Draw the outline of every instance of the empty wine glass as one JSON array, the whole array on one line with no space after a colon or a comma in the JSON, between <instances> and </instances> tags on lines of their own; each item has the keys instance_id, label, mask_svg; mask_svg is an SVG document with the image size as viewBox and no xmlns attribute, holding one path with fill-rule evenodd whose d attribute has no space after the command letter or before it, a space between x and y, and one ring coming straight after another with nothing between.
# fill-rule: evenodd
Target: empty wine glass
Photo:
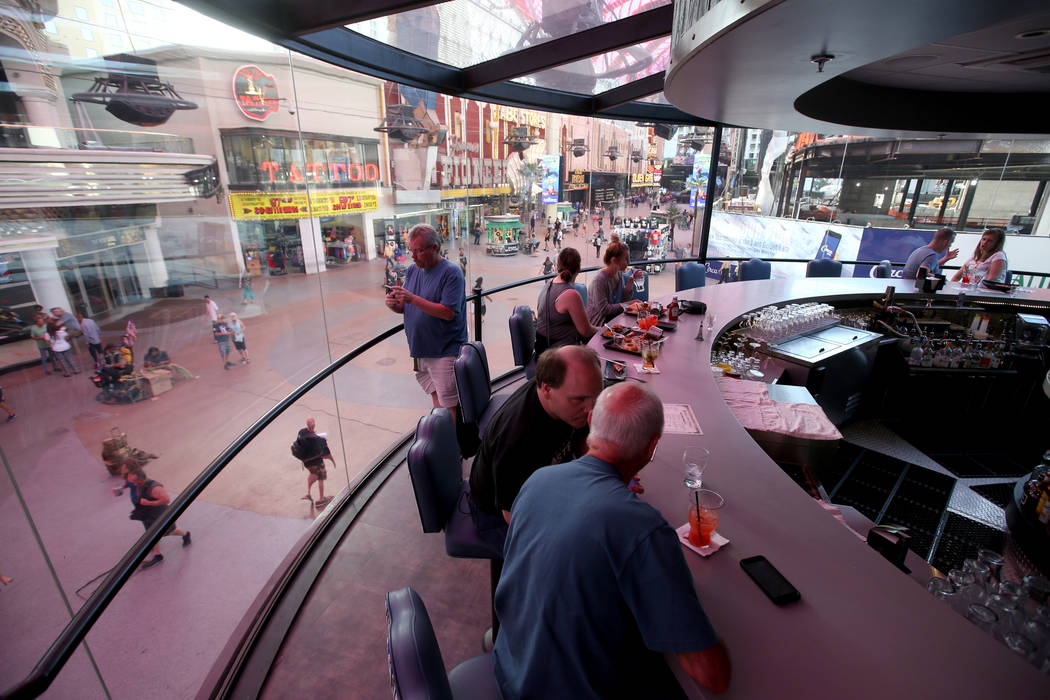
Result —
<instances>
[{"instance_id":1,"label":"empty wine glass","mask_svg":"<svg viewBox=\"0 0 1050 700\"><path fill-rule=\"evenodd\" d=\"M710 451L705 448L697 446L688 446L683 453L683 476L685 485L692 489L697 489L701 488L703 474L707 467L710 455Z\"/></svg>"}]
</instances>

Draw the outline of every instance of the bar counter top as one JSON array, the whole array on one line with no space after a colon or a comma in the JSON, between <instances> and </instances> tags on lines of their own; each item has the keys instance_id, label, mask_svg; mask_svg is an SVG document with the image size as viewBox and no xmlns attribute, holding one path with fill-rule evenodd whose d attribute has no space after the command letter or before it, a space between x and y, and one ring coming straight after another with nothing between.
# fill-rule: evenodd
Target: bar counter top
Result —
<instances>
[{"instance_id":1,"label":"bar counter top","mask_svg":"<svg viewBox=\"0 0 1050 700\"><path fill-rule=\"evenodd\" d=\"M801 301L842 301L881 298L888 284L896 287L898 299L916 294L911 280L813 278L738 282L679 292L678 298L702 300L717 317L714 330L701 341L694 339L703 316L683 314L677 330L668 334L656 364L661 374L641 375L664 402L691 404L704 435L664 434L653 462L639 474L646 491L642 498L661 511L674 528L686 522L688 491L682 481L681 455L686 445L695 444L711 450L703 485L725 496L718 532L731 542L707 559L683 548L703 605L730 650L734 678L725 698L905 698L1041 697L1050 695L1050 679L964 619L861 541L797 486L749 436L725 403L708 368L713 338L746 312L769 305ZM801 592L801 602L777 608L738 566L741 559L762 554ZM1032 306L1050 304L1050 289L1025 293L967 292L967 299L1010 302L1029 312ZM641 358L602 347L602 338L596 336L589 345L602 357L626 361L634 377ZM959 286L948 283L935 303L955 304ZM680 673L689 697L707 697L695 683Z\"/></svg>"}]
</instances>

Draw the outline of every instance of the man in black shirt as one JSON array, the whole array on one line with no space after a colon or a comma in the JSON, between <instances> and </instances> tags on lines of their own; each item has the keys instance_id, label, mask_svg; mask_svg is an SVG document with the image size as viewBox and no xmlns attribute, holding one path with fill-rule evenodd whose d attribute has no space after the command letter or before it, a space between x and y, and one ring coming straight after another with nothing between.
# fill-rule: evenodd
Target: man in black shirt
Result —
<instances>
[{"instance_id":1,"label":"man in black shirt","mask_svg":"<svg viewBox=\"0 0 1050 700\"><path fill-rule=\"evenodd\" d=\"M535 379L515 391L495 414L488 425L471 469L470 484L478 530L495 529L505 535L511 504L527 478L540 467L569 462L586 451L587 417L603 387L597 355L587 347L573 345L547 350L538 359Z\"/></svg>"},{"instance_id":2,"label":"man in black shirt","mask_svg":"<svg viewBox=\"0 0 1050 700\"><path fill-rule=\"evenodd\" d=\"M335 462L327 443L326 436L315 433L315 419L311 417L307 419L306 427L299 431L295 445L297 449L292 452L302 461L304 466L308 471L307 485L308 493L302 500L309 500L316 508L322 508L332 499L324 495L324 483L327 477L324 460L329 459L335 468ZM311 488L315 480L318 484L319 494L318 500L314 502L311 493Z\"/></svg>"}]
</instances>

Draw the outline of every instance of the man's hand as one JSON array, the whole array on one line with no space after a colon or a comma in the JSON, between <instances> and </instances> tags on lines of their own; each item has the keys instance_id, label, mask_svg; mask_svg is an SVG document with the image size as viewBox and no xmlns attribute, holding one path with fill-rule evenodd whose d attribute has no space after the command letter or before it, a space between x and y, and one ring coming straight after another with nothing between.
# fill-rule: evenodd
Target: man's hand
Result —
<instances>
[{"instance_id":1,"label":"man's hand","mask_svg":"<svg viewBox=\"0 0 1050 700\"><path fill-rule=\"evenodd\" d=\"M399 286L389 290L387 297L388 300L392 298L403 308L408 305L414 305L417 298L417 296L404 288Z\"/></svg>"},{"instance_id":2,"label":"man's hand","mask_svg":"<svg viewBox=\"0 0 1050 700\"><path fill-rule=\"evenodd\" d=\"M404 309L404 304L395 296L394 291L400 288L396 288L389 290L385 298L385 303L388 308L397 313L403 313Z\"/></svg>"},{"instance_id":3,"label":"man's hand","mask_svg":"<svg viewBox=\"0 0 1050 700\"><path fill-rule=\"evenodd\" d=\"M942 262L946 262L951 260L957 257L959 253L959 249L955 248L957 249L952 249L948 251L942 260Z\"/></svg>"}]
</instances>

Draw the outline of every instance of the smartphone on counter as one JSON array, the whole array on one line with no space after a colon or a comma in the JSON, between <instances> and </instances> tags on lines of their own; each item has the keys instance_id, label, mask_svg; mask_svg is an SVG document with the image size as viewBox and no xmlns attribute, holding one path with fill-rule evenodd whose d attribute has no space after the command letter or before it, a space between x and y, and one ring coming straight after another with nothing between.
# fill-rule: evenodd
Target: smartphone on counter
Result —
<instances>
[{"instance_id":1,"label":"smartphone on counter","mask_svg":"<svg viewBox=\"0 0 1050 700\"><path fill-rule=\"evenodd\" d=\"M837 259L837 250L841 241L841 234L828 229L825 233L817 252L815 259Z\"/></svg>"},{"instance_id":2,"label":"smartphone on counter","mask_svg":"<svg viewBox=\"0 0 1050 700\"><path fill-rule=\"evenodd\" d=\"M801 596L799 592L764 556L758 555L741 560L740 565L748 575L770 599L775 605L783 605L801 600Z\"/></svg>"}]
</instances>

